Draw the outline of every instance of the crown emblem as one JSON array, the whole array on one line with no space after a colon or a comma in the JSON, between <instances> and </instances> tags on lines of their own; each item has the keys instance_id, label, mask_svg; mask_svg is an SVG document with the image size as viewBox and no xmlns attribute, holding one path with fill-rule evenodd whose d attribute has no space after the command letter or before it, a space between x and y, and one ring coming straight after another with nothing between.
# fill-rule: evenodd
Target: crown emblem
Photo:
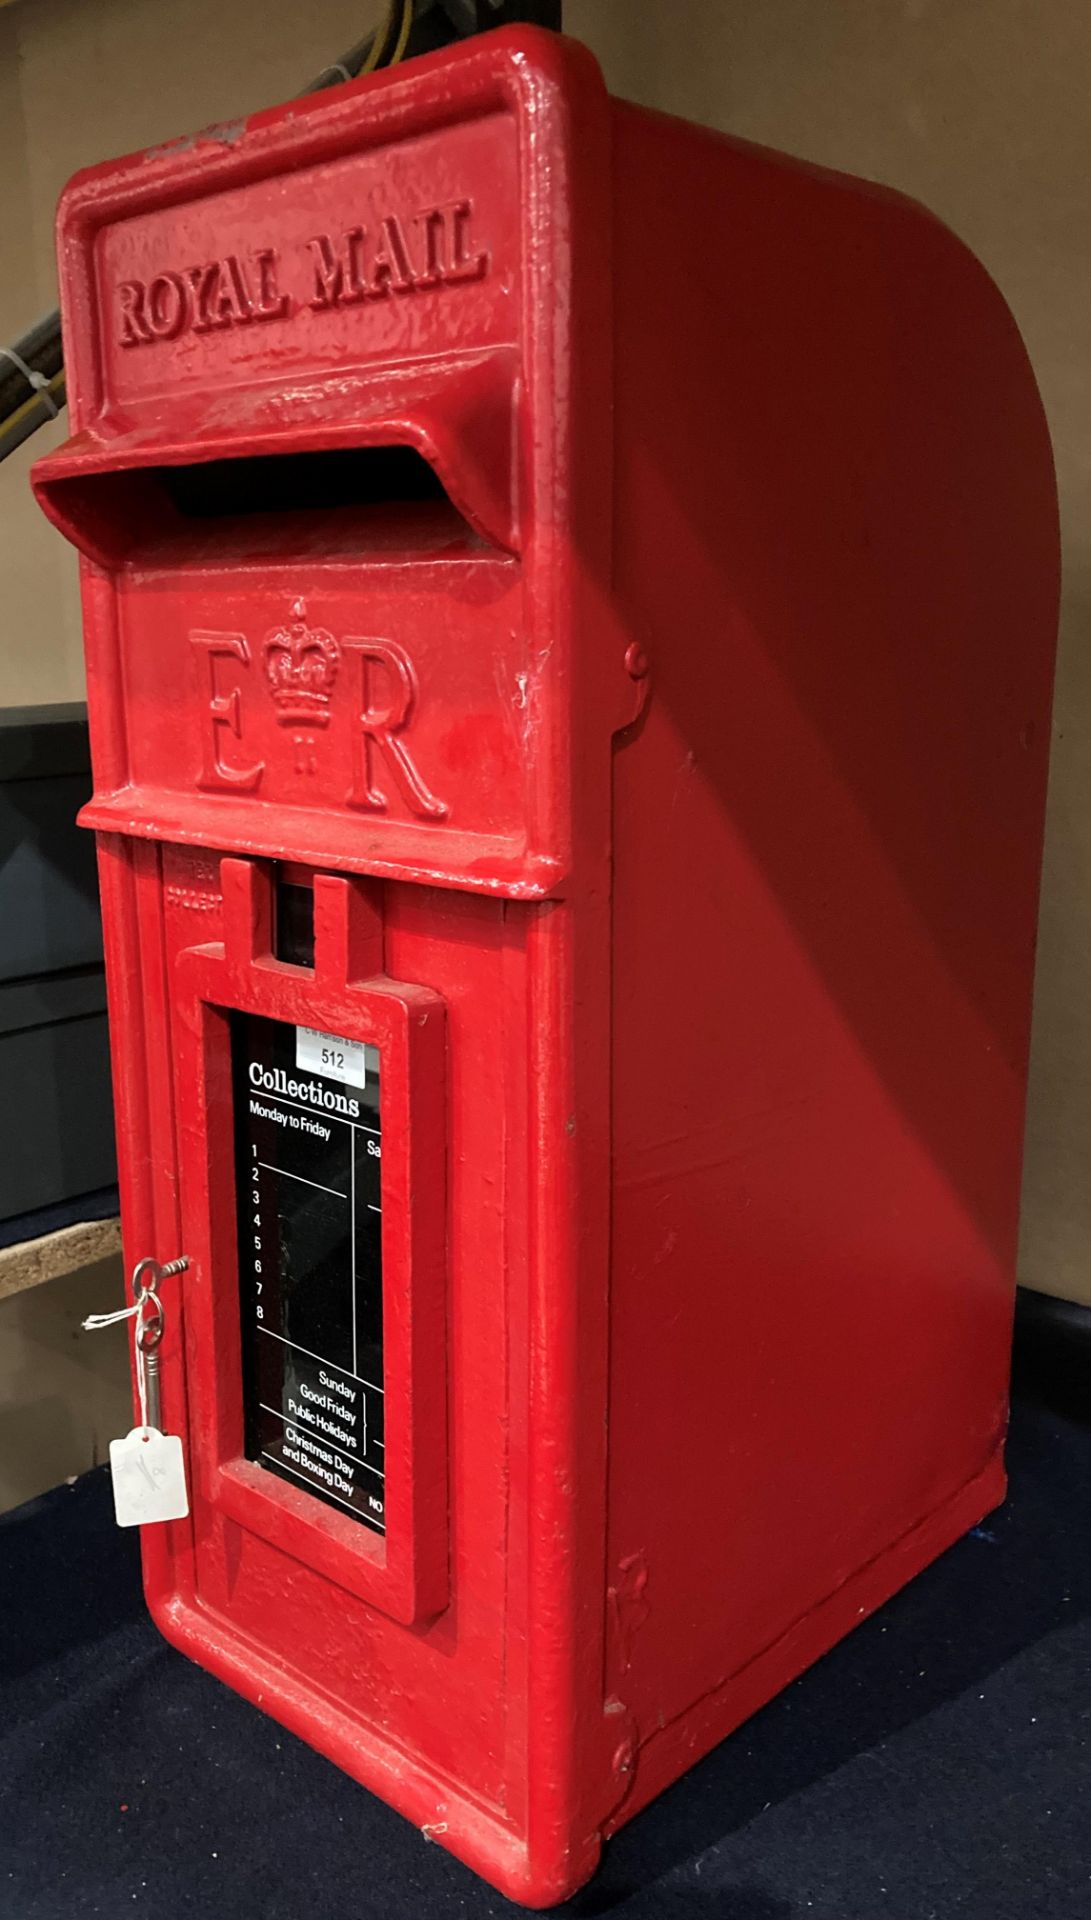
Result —
<instances>
[{"instance_id":1,"label":"crown emblem","mask_svg":"<svg viewBox=\"0 0 1091 1920\"><path fill-rule=\"evenodd\" d=\"M279 722L286 725L302 724L321 727L328 723L330 698L337 676L340 658L338 646L327 629L307 626L303 600L298 600L293 606L289 623L270 630L263 643L264 664Z\"/></svg>"}]
</instances>

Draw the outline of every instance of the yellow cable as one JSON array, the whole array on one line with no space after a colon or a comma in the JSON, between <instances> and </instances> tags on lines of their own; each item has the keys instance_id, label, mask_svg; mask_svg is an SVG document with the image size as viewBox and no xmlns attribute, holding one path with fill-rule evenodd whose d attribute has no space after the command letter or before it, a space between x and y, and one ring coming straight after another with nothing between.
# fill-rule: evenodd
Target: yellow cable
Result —
<instances>
[{"instance_id":1,"label":"yellow cable","mask_svg":"<svg viewBox=\"0 0 1091 1920\"><path fill-rule=\"evenodd\" d=\"M390 37L400 0L389 0L386 16L381 26L376 29L368 55L360 70L360 77L371 73L380 65L381 57Z\"/></svg>"},{"instance_id":2,"label":"yellow cable","mask_svg":"<svg viewBox=\"0 0 1091 1920\"><path fill-rule=\"evenodd\" d=\"M391 67L397 64L403 59L413 21L413 0L402 0L402 20L398 38L393 52L388 63Z\"/></svg>"},{"instance_id":3,"label":"yellow cable","mask_svg":"<svg viewBox=\"0 0 1091 1920\"><path fill-rule=\"evenodd\" d=\"M23 420L34 407L40 404L45 393L54 398L57 389L64 378L63 368L49 380L46 389L36 389L30 398L19 406L13 413L0 420L0 441L9 430Z\"/></svg>"},{"instance_id":4,"label":"yellow cable","mask_svg":"<svg viewBox=\"0 0 1091 1920\"><path fill-rule=\"evenodd\" d=\"M403 59L413 22L413 0L391 0L382 27L377 29L368 55L360 71L361 76L375 70L379 63L383 50L390 38L399 5L401 14L397 37L389 58L385 64L393 67ZM45 389L38 389L11 414L0 422L0 440L12 428L18 425L41 401L46 393L53 398L64 379L63 368L49 380Z\"/></svg>"}]
</instances>

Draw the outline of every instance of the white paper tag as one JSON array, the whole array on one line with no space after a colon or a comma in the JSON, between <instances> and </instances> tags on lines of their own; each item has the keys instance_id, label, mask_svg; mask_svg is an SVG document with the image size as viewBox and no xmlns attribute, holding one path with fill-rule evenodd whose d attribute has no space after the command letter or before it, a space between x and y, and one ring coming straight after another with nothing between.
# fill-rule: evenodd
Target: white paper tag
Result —
<instances>
[{"instance_id":1,"label":"white paper tag","mask_svg":"<svg viewBox=\"0 0 1091 1920\"><path fill-rule=\"evenodd\" d=\"M365 1043L302 1026L296 1027L296 1066L362 1088L366 1086Z\"/></svg>"},{"instance_id":2,"label":"white paper tag","mask_svg":"<svg viewBox=\"0 0 1091 1920\"><path fill-rule=\"evenodd\" d=\"M189 1512L181 1439L175 1436L164 1435L156 1429L136 1427L125 1438L111 1441L109 1451L116 1520L120 1528L184 1518Z\"/></svg>"}]
</instances>

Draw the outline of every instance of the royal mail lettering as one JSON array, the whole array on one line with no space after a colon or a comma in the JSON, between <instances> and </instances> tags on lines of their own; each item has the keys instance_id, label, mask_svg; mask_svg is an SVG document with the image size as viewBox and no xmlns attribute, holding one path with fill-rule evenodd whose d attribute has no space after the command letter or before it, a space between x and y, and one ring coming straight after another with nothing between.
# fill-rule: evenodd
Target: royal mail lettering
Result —
<instances>
[{"instance_id":1,"label":"royal mail lettering","mask_svg":"<svg viewBox=\"0 0 1091 1920\"><path fill-rule=\"evenodd\" d=\"M473 249L469 236L472 207L464 200L430 208L415 217L409 228L395 215L386 215L373 230L362 226L349 229L336 244L325 234L310 240L315 282L309 305L317 309L357 304L397 293L410 293L450 282L481 279L487 270L488 254Z\"/></svg>"},{"instance_id":2,"label":"royal mail lettering","mask_svg":"<svg viewBox=\"0 0 1091 1920\"><path fill-rule=\"evenodd\" d=\"M390 211L371 223L305 237L294 257L286 258L278 248L266 247L166 269L146 279L129 279L117 285L116 296L119 345L130 347L286 318L303 308L324 311L423 292L449 284L483 279L489 268L489 253L474 243L472 201L463 198L427 207L407 216Z\"/></svg>"},{"instance_id":3,"label":"royal mail lettering","mask_svg":"<svg viewBox=\"0 0 1091 1920\"><path fill-rule=\"evenodd\" d=\"M289 311L289 297L278 290L278 256L275 249L264 248L244 259L237 254L187 267L182 272L164 271L147 281L135 280L120 283L118 294L121 346L135 346L163 339L173 339L186 332L204 333L216 329L283 317Z\"/></svg>"}]
</instances>

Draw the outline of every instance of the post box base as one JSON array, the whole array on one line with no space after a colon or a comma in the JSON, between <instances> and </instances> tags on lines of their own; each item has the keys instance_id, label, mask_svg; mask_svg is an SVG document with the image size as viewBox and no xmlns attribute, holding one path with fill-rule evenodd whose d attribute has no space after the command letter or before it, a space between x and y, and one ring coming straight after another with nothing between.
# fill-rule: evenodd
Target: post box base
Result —
<instances>
[{"instance_id":1,"label":"post box base","mask_svg":"<svg viewBox=\"0 0 1091 1920\"><path fill-rule=\"evenodd\" d=\"M611 1836L764 1705L1003 1502L1007 1481L1000 1447L982 1472L795 1623L787 1632L700 1699L671 1724L653 1734L637 1753L631 1793L605 1824L604 1839Z\"/></svg>"},{"instance_id":2,"label":"post box base","mask_svg":"<svg viewBox=\"0 0 1091 1920\"><path fill-rule=\"evenodd\" d=\"M519 1905L547 1909L574 1895L596 1872L604 1842L802 1672L1003 1501L1007 1484L1000 1447L979 1474L799 1620L788 1632L695 1702L671 1724L656 1731L636 1753L629 1793L602 1823L601 1832L547 1849L537 1846L448 1780L387 1742L375 1730L322 1699L278 1665L264 1660L256 1647L201 1609L173 1595L164 1606L149 1594L149 1609L166 1640L305 1740Z\"/></svg>"}]
</instances>

